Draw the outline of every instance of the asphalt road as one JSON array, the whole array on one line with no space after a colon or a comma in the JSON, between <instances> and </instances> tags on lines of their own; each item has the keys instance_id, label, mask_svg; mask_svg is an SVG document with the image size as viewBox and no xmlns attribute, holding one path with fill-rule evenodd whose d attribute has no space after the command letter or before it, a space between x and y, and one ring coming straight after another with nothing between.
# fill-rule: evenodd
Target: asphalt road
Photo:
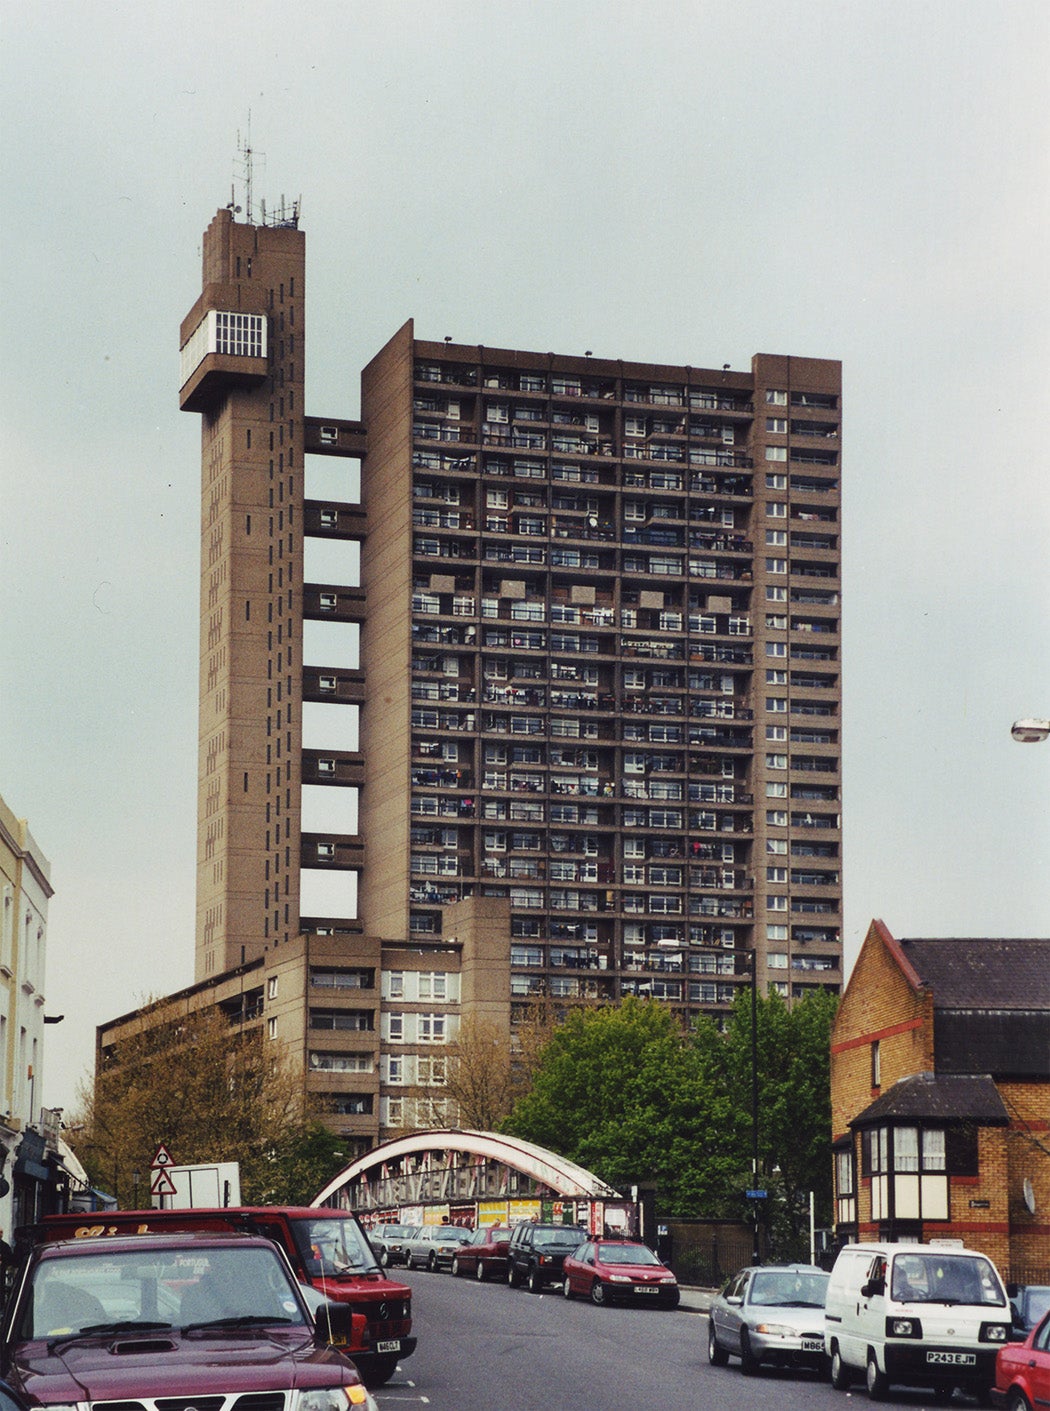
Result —
<instances>
[{"instance_id":1,"label":"asphalt road","mask_svg":"<svg viewBox=\"0 0 1050 1411\"><path fill-rule=\"evenodd\" d=\"M376 1397L382 1411L427 1407L435 1411L719 1411L723 1408L764 1411L864 1411L869 1399L861 1386L844 1395L811 1373L768 1371L745 1381L734 1359L725 1369L708 1366L706 1350L707 1320L703 1313L642 1308L599 1308L581 1300L565 1301L559 1289L537 1296L501 1285L415 1271L404 1278L413 1287L414 1323L420 1346ZM897 1392L882 1407L932 1408L932 1395L927 1391ZM956 1394L954 1407L975 1407Z\"/></svg>"}]
</instances>

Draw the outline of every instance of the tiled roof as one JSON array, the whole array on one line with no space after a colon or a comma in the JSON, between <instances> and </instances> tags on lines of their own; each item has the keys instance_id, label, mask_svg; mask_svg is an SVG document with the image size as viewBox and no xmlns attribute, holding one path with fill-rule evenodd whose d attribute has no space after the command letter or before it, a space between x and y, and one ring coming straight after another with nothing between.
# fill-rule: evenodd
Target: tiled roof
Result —
<instances>
[{"instance_id":1,"label":"tiled roof","mask_svg":"<svg viewBox=\"0 0 1050 1411\"><path fill-rule=\"evenodd\" d=\"M924 984L933 991L935 1009L959 1009L1050 1010L1050 938L1002 939L945 938L941 939L902 939L898 943L902 952Z\"/></svg>"},{"instance_id":2,"label":"tiled roof","mask_svg":"<svg viewBox=\"0 0 1050 1411\"><path fill-rule=\"evenodd\" d=\"M892 1119L956 1121L970 1121L985 1125L1008 1125L1009 1117L994 1082L989 1075L959 1075L939 1076L929 1073L919 1073L901 1079L855 1117L849 1125L863 1127Z\"/></svg>"}]
</instances>

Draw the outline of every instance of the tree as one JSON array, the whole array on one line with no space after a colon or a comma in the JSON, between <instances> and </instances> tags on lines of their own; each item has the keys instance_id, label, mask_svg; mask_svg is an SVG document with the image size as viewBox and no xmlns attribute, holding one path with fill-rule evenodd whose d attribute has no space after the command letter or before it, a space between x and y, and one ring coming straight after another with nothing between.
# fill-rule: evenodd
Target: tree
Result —
<instances>
[{"instance_id":1,"label":"tree","mask_svg":"<svg viewBox=\"0 0 1050 1411\"><path fill-rule=\"evenodd\" d=\"M694 1156L703 1140L705 1125L702 1094L695 1080L696 1066L692 1046L672 1012L664 1005L629 996L618 1006L572 1011L541 1052L530 1090L517 1102L504 1130L552 1149L590 1169L612 1185L621 1188L640 1181L654 1181L665 1188L673 1201L679 1171L687 1162L682 1149Z\"/></svg>"},{"instance_id":2,"label":"tree","mask_svg":"<svg viewBox=\"0 0 1050 1411\"><path fill-rule=\"evenodd\" d=\"M813 1190L821 1221L830 1220L831 1180L830 1035L838 997L815 989L789 1007L776 991L757 999L758 1115L758 1185L768 1191L763 1213L772 1252L779 1257L800 1257L808 1251L808 1196ZM751 999L748 989L737 995L726 1034L719 1034L711 1020L698 1020L695 1038L707 1084L720 1086L732 1096L732 1112L726 1114L727 1148L736 1155L723 1164L719 1180L722 1188L708 1190L717 1208L708 1213L750 1214L743 1191L752 1186Z\"/></svg>"},{"instance_id":3,"label":"tree","mask_svg":"<svg viewBox=\"0 0 1050 1411\"><path fill-rule=\"evenodd\" d=\"M637 1182L657 1184L659 1211L670 1216L748 1217L754 1214L744 1192L752 1186L751 1007L748 990L738 996L724 1035L709 1018L698 1021L691 1035L684 1032L667 1006L628 997L619 1006L572 1012L541 1049L531 1087L517 1102L503 1129L575 1160L621 1190ZM823 1215L830 1214L830 1026L838 999L819 990L788 1007L777 993L757 1000L759 1179L769 1192L763 1217L773 1253L796 1256L807 1251L808 1191L815 1191Z\"/></svg>"},{"instance_id":4,"label":"tree","mask_svg":"<svg viewBox=\"0 0 1050 1411\"><path fill-rule=\"evenodd\" d=\"M84 1086L79 1095L83 1114L70 1126L71 1143L93 1182L130 1206L137 1196L145 1203L150 1165L155 1149L163 1142L178 1165L237 1160L241 1168L242 1194L251 1199L261 1190L274 1190L274 1153L287 1153L294 1140L312 1136L312 1128L303 1109L303 1078L288 1063L275 1062L264 1049L261 1032L234 1030L219 1009L188 1012L164 999L146 1005L143 1025L102 1060L93 1086Z\"/></svg>"},{"instance_id":5,"label":"tree","mask_svg":"<svg viewBox=\"0 0 1050 1411\"><path fill-rule=\"evenodd\" d=\"M515 1075L504 1029L490 1022L469 1015L461 1020L458 1034L447 1047L446 1081L442 1094L456 1105L459 1125L478 1130L493 1130L510 1113L515 1097Z\"/></svg>"}]
</instances>

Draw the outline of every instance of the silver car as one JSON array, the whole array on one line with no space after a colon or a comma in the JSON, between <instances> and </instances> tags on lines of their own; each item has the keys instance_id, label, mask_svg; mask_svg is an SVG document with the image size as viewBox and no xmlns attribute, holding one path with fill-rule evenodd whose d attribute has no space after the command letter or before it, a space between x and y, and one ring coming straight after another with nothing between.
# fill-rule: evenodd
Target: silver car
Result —
<instances>
[{"instance_id":1,"label":"silver car","mask_svg":"<svg viewBox=\"0 0 1050 1411\"><path fill-rule=\"evenodd\" d=\"M711 1365L724 1366L731 1355L739 1358L743 1374L755 1375L763 1363L779 1366L801 1366L823 1371L827 1365L824 1352L824 1310L829 1274L814 1266L794 1264L782 1266L757 1266L744 1269L730 1280L711 1304L708 1331L708 1354Z\"/></svg>"}]
</instances>

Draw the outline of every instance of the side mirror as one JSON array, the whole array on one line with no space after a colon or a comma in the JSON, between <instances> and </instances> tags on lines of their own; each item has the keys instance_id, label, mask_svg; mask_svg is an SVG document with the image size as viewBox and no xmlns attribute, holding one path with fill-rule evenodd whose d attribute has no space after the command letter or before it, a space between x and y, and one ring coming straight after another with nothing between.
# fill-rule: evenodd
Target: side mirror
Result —
<instances>
[{"instance_id":1,"label":"side mirror","mask_svg":"<svg viewBox=\"0 0 1050 1411\"><path fill-rule=\"evenodd\" d=\"M860 1292L862 1297L867 1298L884 1295L885 1291L885 1284L884 1280L878 1279L874 1279L866 1282L861 1288Z\"/></svg>"},{"instance_id":2,"label":"side mirror","mask_svg":"<svg viewBox=\"0 0 1050 1411\"><path fill-rule=\"evenodd\" d=\"M738 1295L726 1295L726 1304L733 1306L738 1306L742 1305L743 1301L742 1297Z\"/></svg>"},{"instance_id":3,"label":"side mirror","mask_svg":"<svg viewBox=\"0 0 1050 1411\"><path fill-rule=\"evenodd\" d=\"M325 1300L315 1312L315 1340L319 1346L329 1345L346 1351L351 1355L364 1349L367 1341L367 1319L364 1314L353 1313L349 1304Z\"/></svg>"}]
</instances>

